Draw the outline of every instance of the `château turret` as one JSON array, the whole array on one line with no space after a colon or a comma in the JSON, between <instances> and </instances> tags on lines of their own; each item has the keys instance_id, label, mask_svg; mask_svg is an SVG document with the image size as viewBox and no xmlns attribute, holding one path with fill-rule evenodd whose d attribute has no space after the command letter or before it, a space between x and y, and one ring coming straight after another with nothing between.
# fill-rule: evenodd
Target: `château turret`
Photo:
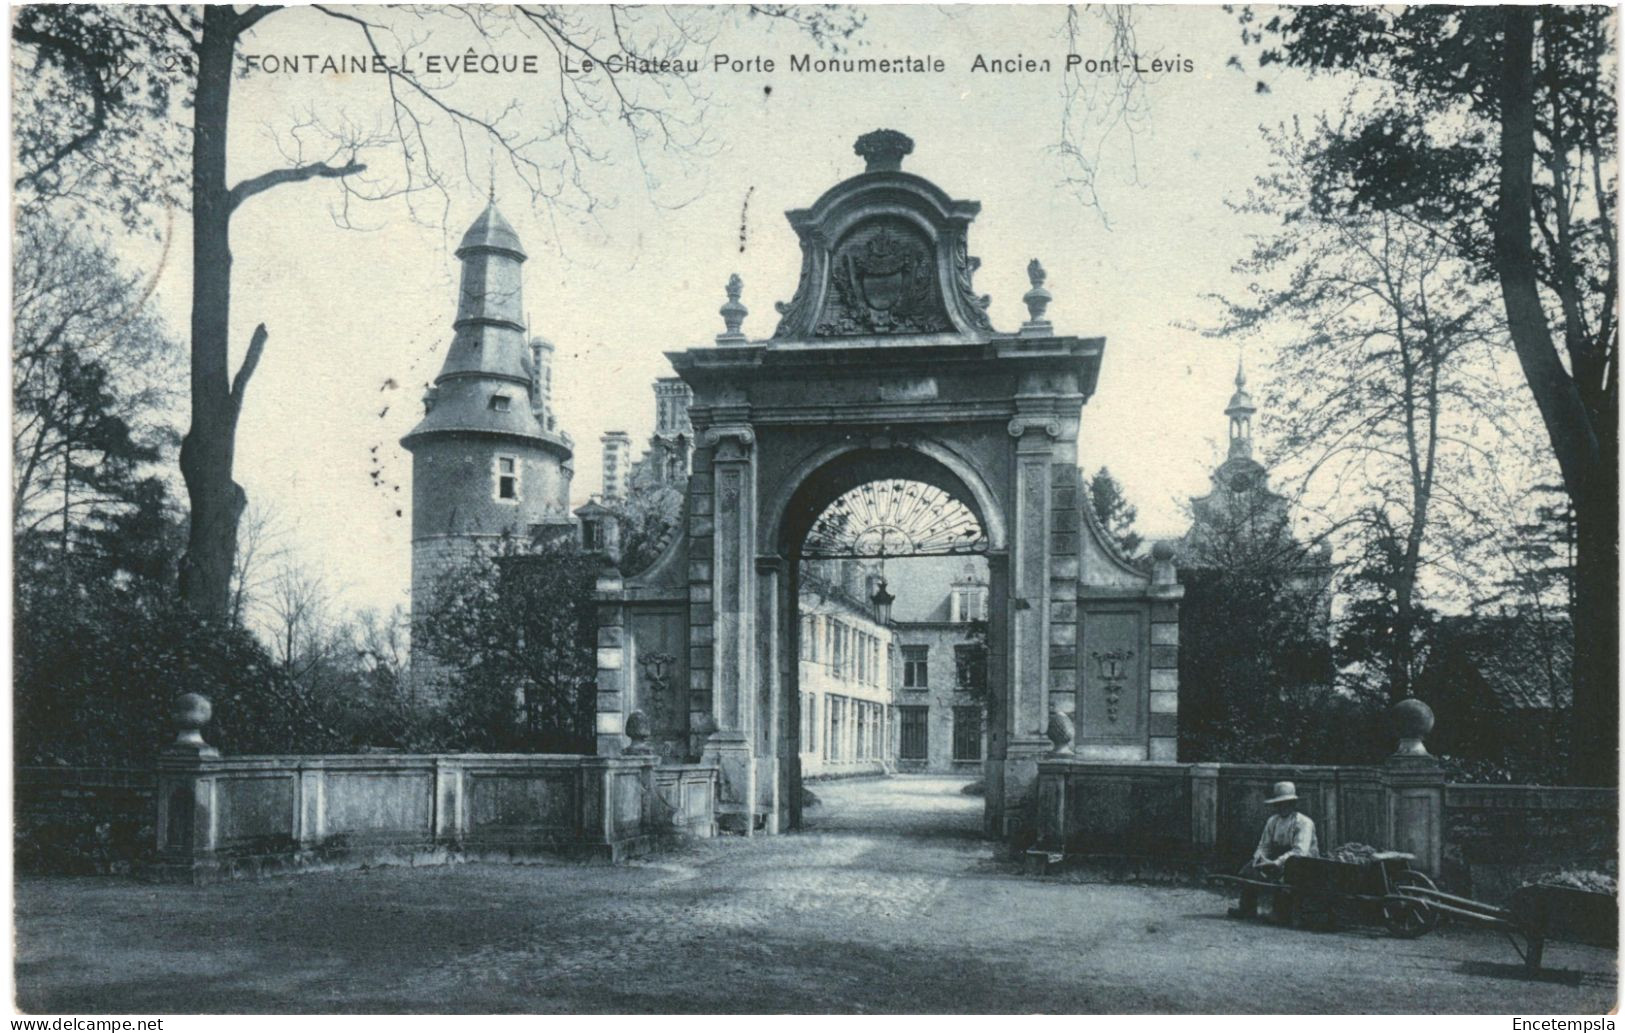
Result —
<instances>
[{"instance_id":1,"label":"ch\u00e2teau turret","mask_svg":"<svg viewBox=\"0 0 1625 1033\"><path fill-rule=\"evenodd\" d=\"M413 623L433 610L433 590L446 570L468 558L481 542L496 543L505 537L526 540L571 523L568 506L572 453L571 438L557 429L552 413L552 344L528 334L523 315L522 272L527 256L516 233L492 202L468 229L455 252L462 266L453 337L438 376L424 396L424 417L401 442L413 455Z\"/></svg>"}]
</instances>

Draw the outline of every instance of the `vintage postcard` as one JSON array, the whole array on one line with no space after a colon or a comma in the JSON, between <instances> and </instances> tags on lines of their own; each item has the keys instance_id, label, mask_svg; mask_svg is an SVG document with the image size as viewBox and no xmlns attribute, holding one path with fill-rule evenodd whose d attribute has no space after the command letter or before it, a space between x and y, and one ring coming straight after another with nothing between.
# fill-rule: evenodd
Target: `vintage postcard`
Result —
<instances>
[{"instance_id":1,"label":"vintage postcard","mask_svg":"<svg viewBox=\"0 0 1625 1033\"><path fill-rule=\"evenodd\" d=\"M87 4L11 8L14 1010L34 1016L411 1013L1593 1014L1618 1006L1618 17L1609 6L150 6Z\"/></svg>"}]
</instances>

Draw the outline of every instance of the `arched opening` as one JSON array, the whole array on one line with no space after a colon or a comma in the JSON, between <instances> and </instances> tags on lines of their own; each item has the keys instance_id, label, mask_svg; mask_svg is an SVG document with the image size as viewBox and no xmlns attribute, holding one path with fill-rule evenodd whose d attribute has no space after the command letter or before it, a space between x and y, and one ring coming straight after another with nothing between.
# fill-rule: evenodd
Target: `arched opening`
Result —
<instances>
[{"instance_id":1,"label":"arched opening","mask_svg":"<svg viewBox=\"0 0 1625 1033\"><path fill-rule=\"evenodd\" d=\"M986 784L985 768L1002 745L998 730L1001 645L1004 623L995 617L995 598L1004 599L1001 561L980 494L945 463L911 448L871 448L846 451L807 472L783 509L778 540L786 574L780 608L781 759L791 827L827 829L891 823L941 834L983 835L985 803L972 787ZM812 798L803 793L808 782L863 774L893 776L883 796L886 805L858 812L830 810L828 796L846 796L852 783L832 783ZM819 806L803 808L807 799L821 799Z\"/></svg>"}]
</instances>

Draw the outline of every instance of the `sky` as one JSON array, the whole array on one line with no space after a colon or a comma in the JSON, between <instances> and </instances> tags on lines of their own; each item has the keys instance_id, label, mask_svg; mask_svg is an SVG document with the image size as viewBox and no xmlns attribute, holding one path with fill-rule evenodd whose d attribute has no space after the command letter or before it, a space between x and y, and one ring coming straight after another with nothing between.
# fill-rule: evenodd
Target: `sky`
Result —
<instances>
[{"instance_id":1,"label":"sky","mask_svg":"<svg viewBox=\"0 0 1625 1033\"><path fill-rule=\"evenodd\" d=\"M1222 442L1238 347L1191 330L1218 319L1210 293L1243 286L1231 269L1260 225L1227 209L1269 161L1259 125L1312 116L1340 100L1341 88L1273 68L1261 93L1257 75L1226 65L1240 47L1236 18L1216 7L1138 8L1135 44L1143 64L1169 60L1177 70L1147 79L1131 127L1083 134L1098 159L1098 209L1085 205L1063 184L1068 169L1055 152L1063 117L1064 8L870 8L845 57L941 58L943 73L896 76L789 71L791 55L819 52L789 26L694 9L682 55L701 57L705 141L682 162L645 147L653 189L624 134L595 131L599 160L582 173L599 205L590 215L536 199L482 140L461 148L444 117L425 131L446 177L442 191L371 202L352 201L331 181L282 186L247 201L233 221L233 342L239 356L257 322L266 322L271 340L248 392L239 431L237 478L282 531L283 544L347 606L388 608L409 600L410 459L397 442L421 414L420 397L450 342L458 268L454 244L492 193L529 251L524 291L532 329L556 343L555 396L560 425L576 440L575 504L598 490L598 436L622 428L640 444L653 429L652 379L670 373L664 351L712 344L729 274L743 277L747 335L768 337L797 280L800 252L783 212L810 204L831 185L863 169L851 143L873 128L900 129L916 142L903 167L983 206L969 236L995 328L1012 332L1023 319L1028 259L1046 267L1056 332L1107 338L1098 391L1083 410L1079 460L1087 471L1106 464L1122 482L1148 536L1178 535L1187 497L1203 494ZM380 76L248 71L234 85L229 162L233 180L280 165L296 141L317 147L312 121L387 132L392 118ZM533 137L555 124L560 106L557 76L514 73L446 78L448 99L506 116ZM240 52L260 55L360 54L357 35L309 8L267 17ZM408 16L410 61L484 45L465 23ZM158 271L157 302L179 337L187 326L188 270L185 261L166 261ZM507 30L488 48L555 68L547 41ZM1114 53L1104 22L1085 12L1076 51L1095 60ZM995 74L972 70L977 58L1051 60L1050 72ZM399 186L384 149L370 171L368 190ZM133 237L123 243L130 261L157 265L158 245ZM1268 379L1268 344L1248 346L1255 386ZM175 219L167 254L189 255L185 218ZM717 53L747 61L751 70L712 72ZM630 83L647 100L660 91L657 75ZM545 140L531 152L555 160L561 152Z\"/></svg>"}]
</instances>

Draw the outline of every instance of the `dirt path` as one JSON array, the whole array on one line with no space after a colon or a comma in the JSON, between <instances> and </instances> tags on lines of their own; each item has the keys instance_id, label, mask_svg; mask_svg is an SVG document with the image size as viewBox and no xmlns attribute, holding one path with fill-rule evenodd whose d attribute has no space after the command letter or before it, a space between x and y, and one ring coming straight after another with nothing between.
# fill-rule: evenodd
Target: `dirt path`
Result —
<instances>
[{"instance_id":1,"label":"dirt path","mask_svg":"<svg viewBox=\"0 0 1625 1033\"><path fill-rule=\"evenodd\" d=\"M1367 930L1324 935L1224 919L1225 900L1205 890L1087 883L1022 876L978 837L981 801L956 792L963 781L920 777L819 784L807 832L790 836L715 840L627 867L551 864L377 870L201 888L153 886L117 879L29 879L17 885L17 1004L31 1012L1184 1012L1444 1012L1568 1014L1604 1010L1616 999L1615 959L1607 952L1557 945L1548 954L1556 973L1526 980L1508 945L1488 933L1455 929L1401 942Z\"/></svg>"}]
</instances>

